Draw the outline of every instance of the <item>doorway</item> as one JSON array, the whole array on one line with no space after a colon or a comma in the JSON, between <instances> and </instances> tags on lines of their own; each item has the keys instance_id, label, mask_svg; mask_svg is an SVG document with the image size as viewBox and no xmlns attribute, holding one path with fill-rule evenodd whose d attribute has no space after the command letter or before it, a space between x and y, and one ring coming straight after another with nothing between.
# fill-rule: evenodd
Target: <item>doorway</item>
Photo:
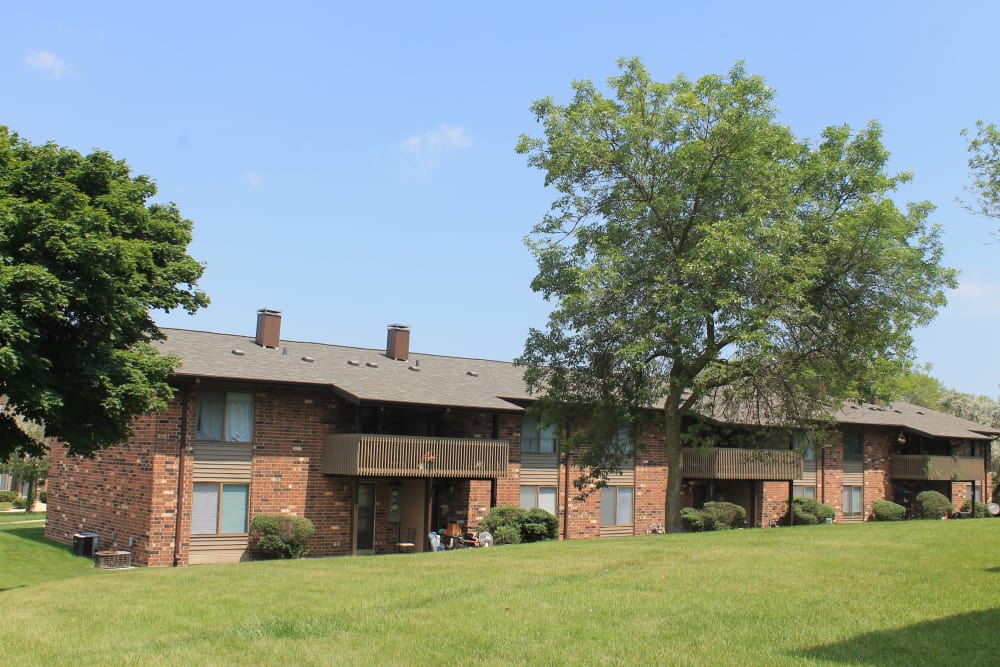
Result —
<instances>
[{"instance_id":1,"label":"doorway","mask_svg":"<svg viewBox=\"0 0 1000 667\"><path fill-rule=\"evenodd\" d=\"M357 490L355 533L355 553L362 554L374 554L375 518L375 484L371 482L358 483Z\"/></svg>"}]
</instances>

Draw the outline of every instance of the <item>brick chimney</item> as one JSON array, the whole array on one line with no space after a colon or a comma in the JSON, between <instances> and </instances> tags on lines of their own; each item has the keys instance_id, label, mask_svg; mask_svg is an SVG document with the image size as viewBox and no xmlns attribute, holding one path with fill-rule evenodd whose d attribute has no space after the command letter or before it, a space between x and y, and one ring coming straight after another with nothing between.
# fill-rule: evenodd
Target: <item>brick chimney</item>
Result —
<instances>
[{"instance_id":1,"label":"brick chimney","mask_svg":"<svg viewBox=\"0 0 1000 667\"><path fill-rule=\"evenodd\" d=\"M257 315L256 344L262 347L269 348L278 348L280 339L281 311L264 308L258 310Z\"/></svg>"},{"instance_id":2,"label":"brick chimney","mask_svg":"<svg viewBox=\"0 0 1000 667\"><path fill-rule=\"evenodd\" d=\"M387 357L394 360L404 361L408 360L410 332L409 325L397 324L388 324L388 330L386 352Z\"/></svg>"}]
</instances>

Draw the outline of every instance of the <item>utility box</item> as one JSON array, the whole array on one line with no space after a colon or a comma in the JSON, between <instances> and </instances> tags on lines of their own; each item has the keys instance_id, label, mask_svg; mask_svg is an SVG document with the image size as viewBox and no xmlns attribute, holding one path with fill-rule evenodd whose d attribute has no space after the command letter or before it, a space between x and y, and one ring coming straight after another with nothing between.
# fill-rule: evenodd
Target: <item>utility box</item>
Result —
<instances>
[{"instance_id":1,"label":"utility box","mask_svg":"<svg viewBox=\"0 0 1000 667\"><path fill-rule=\"evenodd\" d=\"M99 537L97 533L77 533L73 535L73 555L75 556L92 558L98 549Z\"/></svg>"}]
</instances>

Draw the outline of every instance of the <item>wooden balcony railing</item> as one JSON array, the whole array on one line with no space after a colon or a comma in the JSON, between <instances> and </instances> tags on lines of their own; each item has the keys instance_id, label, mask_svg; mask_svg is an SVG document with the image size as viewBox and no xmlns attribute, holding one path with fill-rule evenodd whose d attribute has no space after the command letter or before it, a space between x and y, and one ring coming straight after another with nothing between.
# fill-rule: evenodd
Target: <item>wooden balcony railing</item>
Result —
<instances>
[{"instance_id":1,"label":"wooden balcony railing","mask_svg":"<svg viewBox=\"0 0 1000 667\"><path fill-rule=\"evenodd\" d=\"M898 480L959 481L966 481L983 480L985 476L985 470L984 461L977 457L957 457L940 455L936 456L926 455L892 455L890 459L890 478Z\"/></svg>"},{"instance_id":2,"label":"wooden balcony railing","mask_svg":"<svg viewBox=\"0 0 1000 667\"><path fill-rule=\"evenodd\" d=\"M683 477L696 479L745 480L783 480L788 481L802 478L803 463L801 453L790 450L716 448L684 448L682 453L683 459Z\"/></svg>"},{"instance_id":3,"label":"wooden balcony railing","mask_svg":"<svg viewBox=\"0 0 1000 667\"><path fill-rule=\"evenodd\" d=\"M495 440L364 434L330 434L325 441L323 468L324 474L390 477L433 477L490 478L505 477L507 473L508 445L505 441Z\"/></svg>"}]
</instances>

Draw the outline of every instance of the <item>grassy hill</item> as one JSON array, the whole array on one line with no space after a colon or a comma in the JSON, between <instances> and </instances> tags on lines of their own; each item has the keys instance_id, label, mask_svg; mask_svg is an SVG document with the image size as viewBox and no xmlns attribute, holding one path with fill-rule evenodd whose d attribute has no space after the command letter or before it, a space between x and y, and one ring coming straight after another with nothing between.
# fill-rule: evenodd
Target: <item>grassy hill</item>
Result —
<instances>
[{"instance_id":1,"label":"grassy hill","mask_svg":"<svg viewBox=\"0 0 1000 667\"><path fill-rule=\"evenodd\" d=\"M40 528L0 525L0 601L8 616L0 628L0 652L6 664L208 664L607 665L991 664L1000 656L997 622L1000 618L1000 521L987 519L787 528L526 545L428 554L254 563L174 569L94 570L87 560L70 557L66 548L39 540ZM34 574L40 564L53 563L45 577Z\"/></svg>"}]
</instances>

